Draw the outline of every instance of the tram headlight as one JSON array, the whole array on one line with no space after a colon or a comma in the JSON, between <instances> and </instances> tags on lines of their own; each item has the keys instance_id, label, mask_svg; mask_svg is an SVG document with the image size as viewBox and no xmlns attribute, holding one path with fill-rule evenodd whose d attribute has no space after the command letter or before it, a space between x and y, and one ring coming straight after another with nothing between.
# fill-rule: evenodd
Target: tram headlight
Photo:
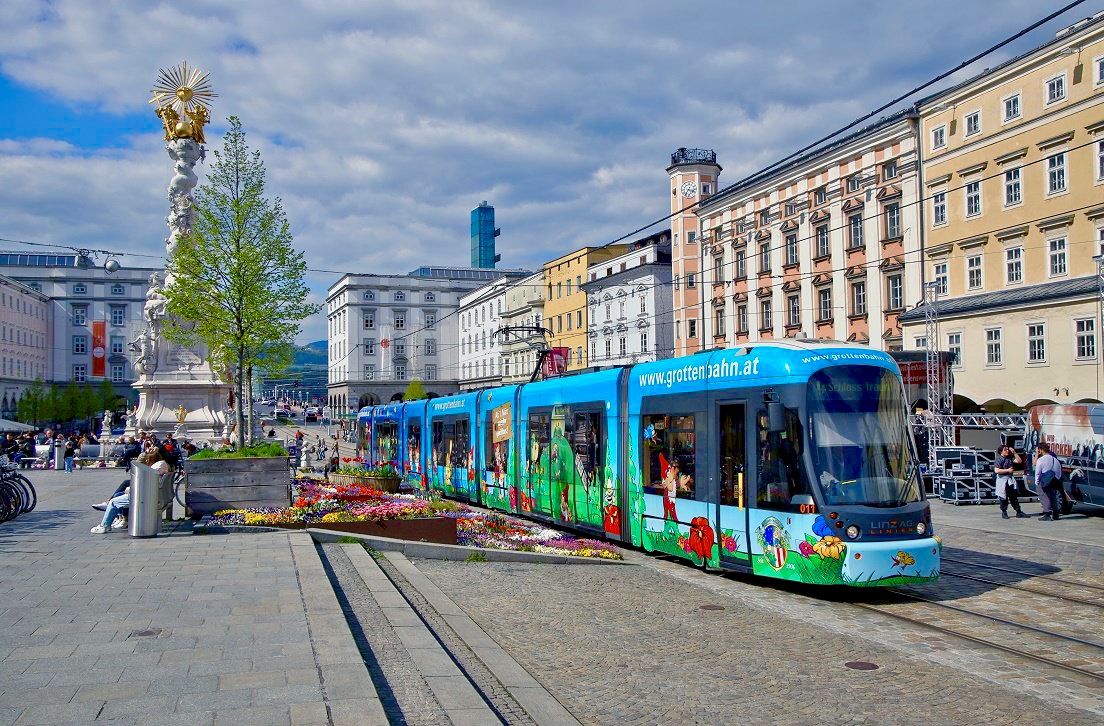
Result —
<instances>
[{"instance_id":1,"label":"tram headlight","mask_svg":"<svg viewBox=\"0 0 1104 726\"><path fill-rule=\"evenodd\" d=\"M916 531L918 535L922 536L926 534L927 530L927 524L923 521L919 521L916 526Z\"/></svg>"},{"instance_id":2,"label":"tram headlight","mask_svg":"<svg viewBox=\"0 0 1104 726\"><path fill-rule=\"evenodd\" d=\"M856 525L850 525L845 530L847 537L851 539L857 539L860 534L860 528Z\"/></svg>"}]
</instances>

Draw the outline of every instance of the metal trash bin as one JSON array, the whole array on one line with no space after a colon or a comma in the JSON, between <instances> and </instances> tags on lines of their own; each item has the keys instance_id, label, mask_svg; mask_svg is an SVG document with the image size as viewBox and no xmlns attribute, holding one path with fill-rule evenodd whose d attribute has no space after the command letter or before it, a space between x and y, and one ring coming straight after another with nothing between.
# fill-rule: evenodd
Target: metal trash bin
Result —
<instances>
[{"instance_id":1,"label":"metal trash bin","mask_svg":"<svg viewBox=\"0 0 1104 726\"><path fill-rule=\"evenodd\" d=\"M131 474L129 520L129 532L131 537L153 537L159 534L161 527L161 514L159 506L159 493L160 477L157 470L133 460L131 464Z\"/></svg>"}]
</instances>

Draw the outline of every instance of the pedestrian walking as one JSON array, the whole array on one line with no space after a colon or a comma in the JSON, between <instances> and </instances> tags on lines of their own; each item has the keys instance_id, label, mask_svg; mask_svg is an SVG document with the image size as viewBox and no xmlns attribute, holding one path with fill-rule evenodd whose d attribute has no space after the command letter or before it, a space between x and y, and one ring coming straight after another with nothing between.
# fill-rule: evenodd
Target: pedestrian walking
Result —
<instances>
[{"instance_id":1,"label":"pedestrian walking","mask_svg":"<svg viewBox=\"0 0 1104 726\"><path fill-rule=\"evenodd\" d=\"M76 440L72 436L66 440L65 439L63 456L64 460L64 469L66 473L73 473L73 463L77 453L77 449L78 445Z\"/></svg>"},{"instance_id":2,"label":"pedestrian walking","mask_svg":"<svg viewBox=\"0 0 1104 726\"><path fill-rule=\"evenodd\" d=\"M1014 473L1014 465L1023 463L1021 457L1011 446L1005 445L998 449L994 470L996 477L996 491L999 501L1002 519L1009 519L1008 509L1009 503L1013 507L1017 518L1025 518L1029 517L1022 511L1018 498L1018 493Z\"/></svg>"},{"instance_id":3,"label":"pedestrian walking","mask_svg":"<svg viewBox=\"0 0 1104 726\"><path fill-rule=\"evenodd\" d=\"M1043 511L1040 521L1057 521L1060 517L1060 505L1059 492L1061 488L1062 474L1061 464L1051 451L1049 445L1043 441L1036 446L1035 471L1035 479L1036 489Z\"/></svg>"}]
</instances>

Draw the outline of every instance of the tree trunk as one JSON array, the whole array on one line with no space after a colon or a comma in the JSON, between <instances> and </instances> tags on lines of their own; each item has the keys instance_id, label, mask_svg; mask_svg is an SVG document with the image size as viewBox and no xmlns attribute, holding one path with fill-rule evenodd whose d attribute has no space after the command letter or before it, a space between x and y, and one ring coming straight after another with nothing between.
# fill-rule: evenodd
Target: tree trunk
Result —
<instances>
[{"instance_id":1,"label":"tree trunk","mask_svg":"<svg viewBox=\"0 0 1104 726\"><path fill-rule=\"evenodd\" d=\"M244 352L239 352L238 363L236 367L235 383L234 383L237 400L237 404L235 408L235 431L236 447L239 449L244 448L246 444L244 414L243 377L243 370Z\"/></svg>"},{"instance_id":2,"label":"tree trunk","mask_svg":"<svg viewBox=\"0 0 1104 726\"><path fill-rule=\"evenodd\" d=\"M247 439L250 445L255 443L253 438L255 421L255 415L252 392L253 392L253 367L251 364L247 369L246 381L245 382L248 395L248 399L243 399L247 407L247 418L246 422L247 428Z\"/></svg>"}]
</instances>

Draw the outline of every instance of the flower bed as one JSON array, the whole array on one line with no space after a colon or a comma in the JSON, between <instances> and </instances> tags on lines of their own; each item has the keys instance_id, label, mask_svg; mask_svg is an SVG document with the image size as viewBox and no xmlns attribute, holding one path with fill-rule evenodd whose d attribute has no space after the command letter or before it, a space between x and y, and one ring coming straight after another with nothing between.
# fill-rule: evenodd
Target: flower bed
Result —
<instances>
[{"instance_id":1,"label":"flower bed","mask_svg":"<svg viewBox=\"0 0 1104 726\"><path fill-rule=\"evenodd\" d=\"M357 484L333 486L313 479L296 479L293 484L292 506L287 508L242 509L223 510L215 513L211 524L226 526L257 526L302 527L348 522L384 522L442 516L456 519L457 544L486 548L618 560L623 558L614 546L597 540L577 538L535 523L495 513L480 512L462 504L436 499L423 499L408 495L386 493Z\"/></svg>"}]
</instances>

